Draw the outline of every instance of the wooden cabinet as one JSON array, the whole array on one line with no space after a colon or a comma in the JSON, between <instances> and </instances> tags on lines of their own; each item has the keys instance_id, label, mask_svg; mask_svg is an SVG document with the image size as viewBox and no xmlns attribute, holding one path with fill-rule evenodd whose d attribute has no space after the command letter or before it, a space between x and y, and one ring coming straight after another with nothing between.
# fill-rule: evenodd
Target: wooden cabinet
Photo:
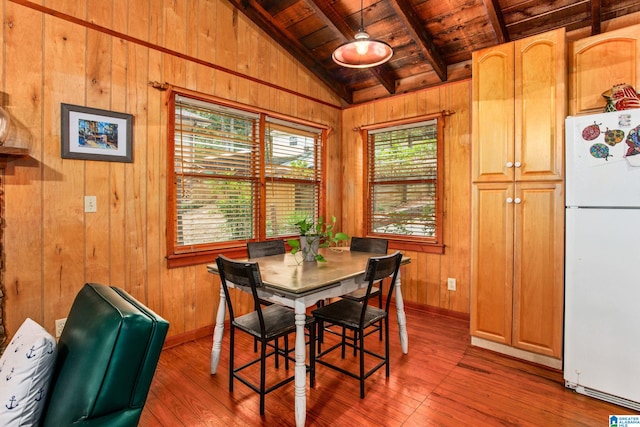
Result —
<instances>
[{"instance_id":1,"label":"wooden cabinet","mask_svg":"<svg viewBox=\"0 0 640 427\"><path fill-rule=\"evenodd\" d=\"M606 101L602 94L616 84L625 83L633 85L636 90L640 90L640 24L620 29L575 41L570 46L570 68L571 96L570 115L577 115L604 112Z\"/></svg>"},{"instance_id":2,"label":"wooden cabinet","mask_svg":"<svg viewBox=\"0 0 640 427\"><path fill-rule=\"evenodd\" d=\"M503 346L494 349L555 367L561 366L563 319L563 243L564 239L563 124L566 113L566 70L564 29L551 32L476 52L473 57L472 252L471 305L471 331L473 344L492 342ZM542 355L542 359L530 355Z\"/></svg>"},{"instance_id":3,"label":"wooden cabinet","mask_svg":"<svg viewBox=\"0 0 640 427\"><path fill-rule=\"evenodd\" d=\"M472 177L475 182L490 182L516 180L561 180L563 176L563 124L566 113L566 71L564 29L551 32L473 53L473 144Z\"/></svg>"}]
</instances>

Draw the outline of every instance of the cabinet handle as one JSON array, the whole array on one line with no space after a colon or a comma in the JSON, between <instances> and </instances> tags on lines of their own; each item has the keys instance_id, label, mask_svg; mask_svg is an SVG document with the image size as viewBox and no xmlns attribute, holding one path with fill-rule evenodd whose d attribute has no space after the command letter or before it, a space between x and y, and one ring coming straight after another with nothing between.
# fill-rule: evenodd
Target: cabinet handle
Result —
<instances>
[{"instance_id":1,"label":"cabinet handle","mask_svg":"<svg viewBox=\"0 0 640 427\"><path fill-rule=\"evenodd\" d=\"M514 202L517 204L520 204L521 203L521 199L519 198L515 198Z\"/></svg>"},{"instance_id":2,"label":"cabinet handle","mask_svg":"<svg viewBox=\"0 0 640 427\"><path fill-rule=\"evenodd\" d=\"M511 162L507 162L506 165L507 168L512 168L514 164Z\"/></svg>"},{"instance_id":3,"label":"cabinet handle","mask_svg":"<svg viewBox=\"0 0 640 427\"><path fill-rule=\"evenodd\" d=\"M509 196L506 200L507 204L509 204L513 203L513 199L510 197Z\"/></svg>"},{"instance_id":4,"label":"cabinet handle","mask_svg":"<svg viewBox=\"0 0 640 427\"><path fill-rule=\"evenodd\" d=\"M521 162L515 162L514 166L517 168L520 168L521 166Z\"/></svg>"}]
</instances>

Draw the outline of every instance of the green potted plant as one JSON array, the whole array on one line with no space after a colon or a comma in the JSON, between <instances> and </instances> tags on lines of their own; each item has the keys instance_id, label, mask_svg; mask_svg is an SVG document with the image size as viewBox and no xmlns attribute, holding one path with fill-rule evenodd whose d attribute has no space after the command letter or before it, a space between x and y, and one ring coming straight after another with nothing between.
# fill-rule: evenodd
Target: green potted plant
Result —
<instances>
[{"instance_id":1,"label":"green potted plant","mask_svg":"<svg viewBox=\"0 0 640 427\"><path fill-rule=\"evenodd\" d=\"M306 217L293 224L298 227L300 234L299 240L293 239L286 240L291 248L291 253L294 255L299 252L302 254L302 261L313 261L326 262L324 256L318 252L319 248L323 248L332 246L337 246L339 242L348 240L349 236L342 232L336 232L334 229L336 222L336 217L332 216L331 222L325 222L323 217L318 217L317 222L307 217Z\"/></svg>"}]
</instances>

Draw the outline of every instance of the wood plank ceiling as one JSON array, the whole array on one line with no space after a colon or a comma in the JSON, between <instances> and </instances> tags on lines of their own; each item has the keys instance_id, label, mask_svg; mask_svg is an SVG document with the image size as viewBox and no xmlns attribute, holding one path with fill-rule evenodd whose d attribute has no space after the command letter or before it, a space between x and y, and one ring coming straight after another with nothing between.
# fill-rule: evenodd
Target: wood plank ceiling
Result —
<instances>
[{"instance_id":1,"label":"wood plank ceiling","mask_svg":"<svg viewBox=\"0 0 640 427\"><path fill-rule=\"evenodd\" d=\"M346 106L470 77L471 73L470 62L473 51L565 26L568 31L589 28L592 35L600 33L602 23L611 19L640 11L640 0L354 0L228 0L295 57L339 96ZM359 29L361 17L365 31L373 38L387 42L395 50L390 62L368 69L344 68L334 63L331 54L340 45L351 40Z\"/></svg>"}]
</instances>

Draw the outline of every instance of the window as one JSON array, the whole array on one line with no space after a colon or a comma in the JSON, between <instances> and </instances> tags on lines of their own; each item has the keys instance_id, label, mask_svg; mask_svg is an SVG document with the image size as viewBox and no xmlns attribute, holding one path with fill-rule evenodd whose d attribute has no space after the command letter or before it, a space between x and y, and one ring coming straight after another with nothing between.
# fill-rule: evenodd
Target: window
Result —
<instances>
[{"instance_id":1,"label":"window","mask_svg":"<svg viewBox=\"0 0 640 427\"><path fill-rule=\"evenodd\" d=\"M322 154L323 129L272 116L260 111L256 112L189 97L175 93L172 98L172 124L169 150L168 247L169 266L178 266L212 261L220 251L244 250L247 241L290 236L296 234L293 224L298 218L318 216L322 184Z\"/></svg>"},{"instance_id":2,"label":"window","mask_svg":"<svg viewBox=\"0 0 640 427\"><path fill-rule=\"evenodd\" d=\"M392 240L419 243L423 249L425 244L432 245L436 248L433 252L442 252L442 204L441 199L442 189L442 118L437 116L410 123L393 124L366 130L367 150L367 233Z\"/></svg>"}]
</instances>

